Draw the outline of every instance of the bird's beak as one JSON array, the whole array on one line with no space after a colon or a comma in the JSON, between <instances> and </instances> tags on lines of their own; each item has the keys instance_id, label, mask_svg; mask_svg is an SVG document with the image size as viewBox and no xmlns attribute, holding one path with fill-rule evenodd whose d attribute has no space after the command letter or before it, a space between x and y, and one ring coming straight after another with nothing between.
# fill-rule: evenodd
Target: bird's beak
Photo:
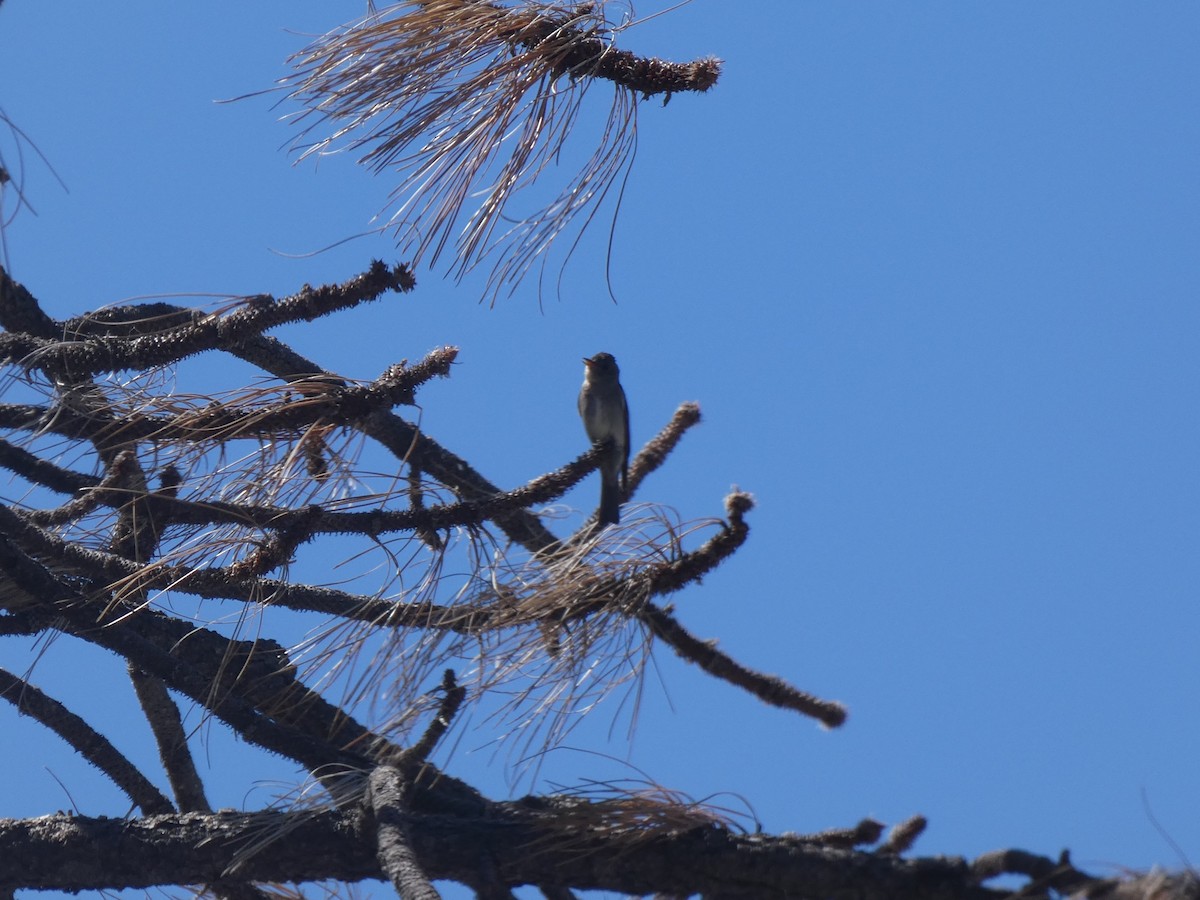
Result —
<instances>
[{"instance_id":1,"label":"bird's beak","mask_svg":"<svg viewBox=\"0 0 1200 900\"><path fill-rule=\"evenodd\" d=\"M592 359L586 357L582 359L586 366L591 367L594 363Z\"/></svg>"}]
</instances>

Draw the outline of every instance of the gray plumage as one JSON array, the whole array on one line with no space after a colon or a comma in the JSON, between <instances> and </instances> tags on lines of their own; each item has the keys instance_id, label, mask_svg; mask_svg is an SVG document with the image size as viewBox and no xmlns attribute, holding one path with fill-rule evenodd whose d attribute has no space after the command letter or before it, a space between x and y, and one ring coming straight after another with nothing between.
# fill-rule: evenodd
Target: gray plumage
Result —
<instances>
[{"instance_id":1,"label":"gray plumage","mask_svg":"<svg viewBox=\"0 0 1200 900\"><path fill-rule=\"evenodd\" d=\"M589 440L596 444L612 438L612 447L599 467L601 475L601 494L598 517L601 524L619 524L620 506L625 490L630 447L628 406L619 378L619 370L615 358L606 351L584 359L585 377L578 401L578 408Z\"/></svg>"}]
</instances>

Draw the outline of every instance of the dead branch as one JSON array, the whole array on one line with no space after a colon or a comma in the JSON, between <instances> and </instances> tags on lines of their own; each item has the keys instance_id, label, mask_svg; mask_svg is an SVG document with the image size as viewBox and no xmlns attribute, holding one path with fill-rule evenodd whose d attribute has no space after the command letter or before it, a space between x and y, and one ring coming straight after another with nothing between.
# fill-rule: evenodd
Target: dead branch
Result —
<instances>
[{"instance_id":1,"label":"dead branch","mask_svg":"<svg viewBox=\"0 0 1200 900\"><path fill-rule=\"evenodd\" d=\"M942 900L1002 900L1010 892L980 887L969 865L961 859L939 858L910 861L892 855L823 847L795 838L737 834L712 826L631 833L623 838L606 830L566 827L554 805L495 804L483 815L455 816L396 813L406 828L414 858L429 879L454 878L477 868L481 853L493 861L502 885L571 884L582 890L599 888L636 895L656 893L752 898L840 896ZM40 889L69 890L143 888L165 883L206 883L228 874L256 882L338 879L349 882L383 877L373 836L364 834L357 811L186 814L127 821L69 816L0 823L0 846L20 845L29 849L24 860L0 855L0 882L27 884ZM237 854L246 834L287 833L290 839L270 842L248 857ZM577 804L568 809L572 822L592 818ZM120 855L103 852L120 845Z\"/></svg>"},{"instance_id":2,"label":"dead branch","mask_svg":"<svg viewBox=\"0 0 1200 900\"><path fill-rule=\"evenodd\" d=\"M321 38L293 58L296 74L285 83L290 95L307 109L296 118L307 125L295 145L305 156L346 150L364 151L360 161L379 172L395 170L402 178L392 195L397 207L391 221L403 246L412 248L416 263L428 253L435 262L452 242L458 278L488 258L495 258L487 292L494 298L504 288L514 288L577 217L588 223L613 184L628 170L636 140L637 98L710 89L719 77L720 61L712 57L681 64L637 56L614 46L625 26L606 20L605 3L528 2L515 6L469 0L405 0ZM527 216L515 209L520 192L561 161L588 86L603 81L614 89L607 121L598 143L552 201ZM473 212L464 207L479 198Z\"/></svg>"},{"instance_id":3,"label":"dead branch","mask_svg":"<svg viewBox=\"0 0 1200 900\"><path fill-rule=\"evenodd\" d=\"M102 735L94 729L82 718L34 686L0 668L0 697L10 702L23 714L30 716L54 732L117 785L142 811L143 815L156 815L175 811L174 807L143 774Z\"/></svg>"},{"instance_id":4,"label":"dead branch","mask_svg":"<svg viewBox=\"0 0 1200 900\"><path fill-rule=\"evenodd\" d=\"M90 337L79 340L52 340L47 333L49 324L41 317L10 314L4 324L9 333L0 335L0 360L76 379L104 372L152 369L205 351L230 347L265 330L298 321L308 321L373 300L388 291L407 292L415 288L415 280L405 265L390 267L376 260L368 271L340 285L313 288L307 285L294 295L278 301L265 294L246 299L238 309L227 315L196 315L191 322L141 336L120 338ZM27 309L32 299L27 290L14 282L0 267L0 308ZM30 323L38 330L30 332L12 326L16 323Z\"/></svg>"}]
</instances>

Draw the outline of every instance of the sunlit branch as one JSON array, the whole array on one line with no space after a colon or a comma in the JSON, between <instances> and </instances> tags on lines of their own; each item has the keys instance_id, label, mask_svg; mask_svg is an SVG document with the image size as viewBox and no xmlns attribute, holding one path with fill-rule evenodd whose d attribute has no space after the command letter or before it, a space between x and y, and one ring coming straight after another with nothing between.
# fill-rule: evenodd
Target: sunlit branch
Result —
<instances>
[{"instance_id":1,"label":"sunlit branch","mask_svg":"<svg viewBox=\"0 0 1200 900\"><path fill-rule=\"evenodd\" d=\"M151 369L209 350L223 348L287 323L312 320L375 299L387 291L410 291L416 283L406 266L389 267L377 260L367 272L339 285L328 285L316 288L305 286L297 294L278 300L264 294L244 301L239 309L225 315L196 313L192 322L155 333L124 337L91 337L54 340L9 328L9 334L0 334L0 360L78 378L99 373ZM7 280L7 275L0 269L0 294L24 292L17 307L29 303L28 292ZM39 320L35 324L44 331L45 323Z\"/></svg>"}]
</instances>

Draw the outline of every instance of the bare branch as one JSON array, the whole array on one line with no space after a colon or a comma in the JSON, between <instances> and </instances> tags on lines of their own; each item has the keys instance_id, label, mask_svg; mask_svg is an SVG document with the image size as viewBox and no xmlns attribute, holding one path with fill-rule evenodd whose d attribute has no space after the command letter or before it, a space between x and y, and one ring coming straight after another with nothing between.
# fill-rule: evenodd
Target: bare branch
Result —
<instances>
[{"instance_id":1,"label":"bare branch","mask_svg":"<svg viewBox=\"0 0 1200 900\"><path fill-rule=\"evenodd\" d=\"M0 439L0 468L10 471L31 482L65 494L75 493L100 486L102 482L100 478L75 472L50 463L23 449L12 444L6 440Z\"/></svg>"},{"instance_id":2,"label":"bare branch","mask_svg":"<svg viewBox=\"0 0 1200 900\"><path fill-rule=\"evenodd\" d=\"M182 811L212 812L189 749L178 709L161 680L149 675L130 663L128 671L140 704L153 732L159 750L159 754L176 800Z\"/></svg>"},{"instance_id":3,"label":"bare branch","mask_svg":"<svg viewBox=\"0 0 1200 900\"><path fill-rule=\"evenodd\" d=\"M23 714L29 715L57 734L70 746L113 781L142 811L143 815L156 815L175 811L173 805L143 774L102 735L81 718L28 682L0 668L0 697L10 702Z\"/></svg>"},{"instance_id":4,"label":"bare branch","mask_svg":"<svg viewBox=\"0 0 1200 900\"><path fill-rule=\"evenodd\" d=\"M864 819L852 828L832 829L809 835L802 836L804 840L824 846L848 849L855 847L874 844L879 840L885 828L884 824L871 819Z\"/></svg>"},{"instance_id":5,"label":"bare branch","mask_svg":"<svg viewBox=\"0 0 1200 900\"><path fill-rule=\"evenodd\" d=\"M54 408L25 404L0 405L0 427L55 433L74 438L92 440L116 451L139 441L190 443L212 445L241 439L300 434L313 425L337 423L343 427L397 404L414 404L413 389L435 376L447 376L457 351L451 347L432 352L417 366L393 366L371 385L341 388L295 382L284 387L256 391L257 399L266 400L258 406L241 406L230 403L210 403L165 415L154 415L154 410L116 415L110 406L107 413L67 403ZM175 408L183 406L178 396L166 399Z\"/></svg>"},{"instance_id":6,"label":"bare branch","mask_svg":"<svg viewBox=\"0 0 1200 900\"><path fill-rule=\"evenodd\" d=\"M37 301L25 287L12 279L4 268L0 265L0 326L10 332L24 332L45 338L53 338L57 332L54 322L41 308Z\"/></svg>"},{"instance_id":7,"label":"bare branch","mask_svg":"<svg viewBox=\"0 0 1200 900\"><path fill-rule=\"evenodd\" d=\"M444 695L438 710L421 738L403 753L397 763L402 770L410 770L424 765L426 760L449 729L466 696L466 689L458 685L454 671L447 668L443 676L442 688Z\"/></svg>"},{"instance_id":8,"label":"bare branch","mask_svg":"<svg viewBox=\"0 0 1200 900\"><path fill-rule=\"evenodd\" d=\"M210 710L251 741L304 764L311 771L330 766L361 767L365 759L342 749L368 734L361 726L298 683L288 668L261 666L260 677L242 677L241 667L267 656L265 646L236 643L148 610L98 627L96 609L81 595L17 549L5 534L0 533L0 566L18 586L45 608L48 617L75 635L117 653ZM243 699L243 693L258 697L257 703ZM324 727L314 727L314 716L325 722Z\"/></svg>"},{"instance_id":9,"label":"bare branch","mask_svg":"<svg viewBox=\"0 0 1200 900\"><path fill-rule=\"evenodd\" d=\"M878 848L878 852L900 854L909 851L919 836L923 833L927 826L927 819L920 815L915 815L895 826L888 835L886 841Z\"/></svg>"},{"instance_id":10,"label":"bare branch","mask_svg":"<svg viewBox=\"0 0 1200 900\"><path fill-rule=\"evenodd\" d=\"M427 877L457 879L476 871L481 854L493 861L502 884L563 884L635 895L656 893L752 898L854 896L869 900L1002 900L1012 892L981 887L970 867L958 857L909 861L890 855L818 847L796 838L735 834L717 827L650 829L619 835L602 828L587 828L588 807L573 805L562 815L551 805L495 804L485 816L414 816L407 820L412 849ZM70 816L0 822L0 845L27 847L21 858L0 854L0 882L67 891L153 887L160 884L211 883L225 874L256 882L338 880L349 881L383 877L374 841L362 833L357 812L331 811L187 814L128 821ZM290 839L265 843L254 855L238 857L247 835L286 833ZM574 827L563 828L565 815Z\"/></svg>"},{"instance_id":11,"label":"bare branch","mask_svg":"<svg viewBox=\"0 0 1200 900\"><path fill-rule=\"evenodd\" d=\"M667 612L657 607L647 606L641 616L656 636L667 644L682 658L697 665L710 674L744 689L771 705L793 710L816 719L828 727L837 727L844 723L847 713L841 704L820 699L797 689L776 676L756 672L740 664L717 649L713 642L703 641L692 636Z\"/></svg>"},{"instance_id":12,"label":"bare branch","mask_svg":"<svg viewBox=\"0 0 1200 900\"><path fill-rule=\"evenodd\" d=\"M127 338L89 337L82 340L56 341L9 328L10 333L0 335L0 360L76 378L131 369L144 370L171 363L207 350L227 348L271 328L296 321L308 321L379 298L386 291L406 292L412 290L416 282L405 265L390 267L376 260L368 271L342 284L313 288L307 285L294 295L278 301L266 294L250 298L231 314L196 316L192 322L142 336ZM0 296L14 308L23 308L32 298L0 270ZM28 323L44 332L47 328L44 320L36 318Z\"/></svg>"},{"instance_id":13,"label":"bare branch","mask_svg":"<svg viewBox=\"0 0 1200 900\"><path fill-rule=\"evenodd\" d=\"M377 850L380 866L390 879L402 900L440 900L440 896L434 889L413 850L408 824L411 788L398 768L390 766L380 766L372 771L370 778L370 793L371 809L375 821Z\"/></svg>"},{"instance_id":14,"label":"bare branch","mask_svg":"<svg viewBox=\"0 0 1200 900\"><path fill-rule=\"evenodd\" d=\"M1110 897L1116 883L1110 880L1102 881L1079 871L1072 864L1069 852L1064 850L1057 861L1022 850L1010 849L983 854L973 862L971 868L974 874L981 879L990 878L1005 874L1018 874L1030 876L1031 881L1022 892L1036 897L1041 891L1052 890L1060 894L1072 893L1090 888L1096 890L1096 897Z\"/></svg>"},{"instance_id":15,"label":"bare branch","mask_svg":"<svg viewBox=\"0 0 1200 900\"><path fill-rule=\"evenodd\" d=\"M700 423L701 413L699 405L694 403L683 403L679 407L668 424L638 452L630 464L628 478L628 492L631 497L638 486L652 473L661 467L689 429Z\"/></svg>"}]
</instances>

